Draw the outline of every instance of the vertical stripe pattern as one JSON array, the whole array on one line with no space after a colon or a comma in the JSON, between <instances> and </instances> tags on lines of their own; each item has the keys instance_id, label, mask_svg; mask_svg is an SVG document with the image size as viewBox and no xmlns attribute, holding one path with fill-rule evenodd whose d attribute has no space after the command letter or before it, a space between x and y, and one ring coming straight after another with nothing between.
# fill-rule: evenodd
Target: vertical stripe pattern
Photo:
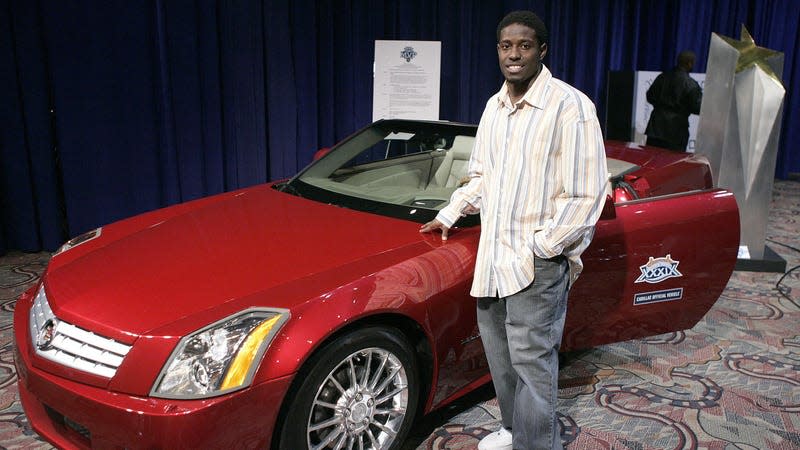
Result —
<instances>
[{"instance_id":1,"label":"vertical stripe pattern","mask_svg":"<svg viewBox=\"0 0 800 450\"><path fill-rule=\"evenodd\" d=\"M570 261L571 281L576 279L582 268L580 256L589 244L604 203L608 177L602 133L593 103L582 92L553 77L546 66L541 71L523 97L515 105L510 102L506 84L488 101L480 122L468 169L469 183L455 191L448 205L436 217L447 226L452 226L469 204L480 209L482 228L471 295L477 297L507 297L527 287L534 279L533 257L550 258L562 254Z\"/></svg>"}]
</instances>

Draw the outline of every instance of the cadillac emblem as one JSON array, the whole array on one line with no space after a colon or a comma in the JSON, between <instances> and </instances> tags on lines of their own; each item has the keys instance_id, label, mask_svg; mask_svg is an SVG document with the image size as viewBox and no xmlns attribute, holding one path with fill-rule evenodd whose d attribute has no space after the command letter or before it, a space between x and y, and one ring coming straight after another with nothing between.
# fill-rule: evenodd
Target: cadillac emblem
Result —
<instances>
[{"instance_id":1,"label":"cadillac emblem","mask_svg":"<svg viewBox=\"0 0 800 450\"><path fill-rule=\"evenodd\" d=\"M52 341L55 336L58 323L58 321L54 319L48 319L44 324L37 336L35 344L38 349L42 351L50 350Z\"/></svg>"}]
</instances>

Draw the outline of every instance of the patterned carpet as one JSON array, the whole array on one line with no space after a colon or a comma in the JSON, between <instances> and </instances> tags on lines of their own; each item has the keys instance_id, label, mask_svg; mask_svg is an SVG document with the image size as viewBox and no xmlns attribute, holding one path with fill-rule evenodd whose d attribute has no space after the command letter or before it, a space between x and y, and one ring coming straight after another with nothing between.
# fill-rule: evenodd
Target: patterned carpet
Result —
<instances>
[{"instance_id":1,"label":"patterned carpet","mask_svg":"<svg viewBox=\"0 0 800 450\"><path fill-rule=\"evenodd\" d=\"M716 450L747 449L800 449L800 269L791 271L800 261L800 182L776 180L767 235L770 247L787 260L788 274L735 272L721 298L701 322L691 330L599 347L595 349L563 355L558 408L563 440L566 449L703 449ZM50 254L11 254L0 258L0 444L4 448L49 448L29 427L19 403L12 354L11 314L17 296L37 279L47 263ZM404 450L475 449L480 438L499 427L499 410L490 385L445 409L431 414L418 423Z\"/></svg>"}]
</instances>

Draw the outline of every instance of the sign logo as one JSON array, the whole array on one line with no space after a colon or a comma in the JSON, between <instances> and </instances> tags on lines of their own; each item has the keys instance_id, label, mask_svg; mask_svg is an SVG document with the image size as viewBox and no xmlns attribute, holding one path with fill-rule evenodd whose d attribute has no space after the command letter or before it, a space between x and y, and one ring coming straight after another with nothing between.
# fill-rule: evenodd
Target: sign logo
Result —
<instances>
[{"instance_id":1,"label":"sign logo","mask_svg":"<svg viewBox=\"0 0 800 450\"><path fill-rule=\"evenodd\" d=\"M407 46L402 50L401 55L401 57L405 59L407 63L408 62L416 56L417 56L417 53L412 46Z\"/></svg>"},{"instance_id":2,"label":"sign logo","mask_svg":"<svg viewBox=\"0 0 800 450\"><path fill-rule=\"evenodd\" d=\"M670 301L678 300L682 298L683 288L671 289L658 291L639 293L634 296L634 305L642 305L646 304Z\"/></svg>"},{"instance_id":3,"label":"sign logo","mask_svg":"<svg viewBox=\"0 0 800 450\"><path fill-rule=\"evenodd\" d=\"M39 332L37 336L35 344L39 350L43 351L50 350L53 339L55 336L58 323L55 319L48 319L44 324L42 328Z\"/></svg>"},{"instance_id":4,"label":"sign logo","mask_svg":"<svg viewBox=\"0 0 800 450\"><path fill-rule=\"evenodd\" d=\"M665 257L656 258L650 257L648 261L645 265L640 266L641 274L635 283L647 282L652 284L660 282L673 277L682 277L682 275L677 269L679 261L672 259L670 253Z\"/></svg>"}]
</instances>

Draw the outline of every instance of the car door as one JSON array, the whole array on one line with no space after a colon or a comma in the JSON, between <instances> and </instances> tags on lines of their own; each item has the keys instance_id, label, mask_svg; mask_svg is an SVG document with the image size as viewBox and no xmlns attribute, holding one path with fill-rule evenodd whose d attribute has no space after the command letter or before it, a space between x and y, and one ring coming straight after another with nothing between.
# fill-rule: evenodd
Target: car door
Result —
<instances>
[{"instance_id":1,"label":"car door","mask_svg":"<svg viewBox=\"0 0 800 450\"><path fill-rule=\"evenodd\" d=\"M731 192L719 188L630 201L607 207L597 225L594 239L582 258L585 266L582 274L571 289L562 350L571 350L691 328L708 311L724 289L735 265L739 240L739 216L735 198Z\"/></svg>"}]
</instances>

